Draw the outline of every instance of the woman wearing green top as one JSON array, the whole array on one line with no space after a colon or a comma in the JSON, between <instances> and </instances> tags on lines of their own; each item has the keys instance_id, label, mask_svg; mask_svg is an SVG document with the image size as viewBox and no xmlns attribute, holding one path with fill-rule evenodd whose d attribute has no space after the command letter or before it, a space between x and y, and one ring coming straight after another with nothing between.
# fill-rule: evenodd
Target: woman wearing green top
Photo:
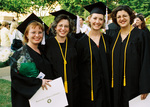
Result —
<instances>
[{"instance_id":1,"label":"woman wearing green top","mask_svg":"<svg viewBox=\"0 0 150 107\"><path fill-rule=\"evenodd\" d=\"M12 107L30 107L29 103L29 99L33 96L40 87L47 89L48 88L46 87L51 85L47 82L51 81L52 77L50 64L49 62L38 47L39 43L41 42L43 38L43 34L44 28L40 20L31 22L31 19L29 18L26 20L30 21L28 24L27 22L25 23L24 22L19 26L25 26L24 24L26 24L27 27L25 29L23 40L24 40L25 45L14 53L6 62L0 63L0 67L11 66L11 91ZM45 76L43 79L38 76L41 71ZM30 16L32 16L31 18L34 19L33 17L37 17L33 15Z\"/></svg>"}]
</instances>

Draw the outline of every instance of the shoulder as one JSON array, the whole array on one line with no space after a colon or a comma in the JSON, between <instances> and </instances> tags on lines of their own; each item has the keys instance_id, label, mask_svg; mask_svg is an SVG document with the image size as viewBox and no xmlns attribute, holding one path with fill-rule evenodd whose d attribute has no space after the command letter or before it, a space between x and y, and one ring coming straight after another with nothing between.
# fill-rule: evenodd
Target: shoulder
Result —
<instances>
[{"instance_id":1,"label":"shoulder","mask_svg":"<svg viewBox=\"0 0 150 107\"><path fill-rule=\"evenodd\" d=\"M81 38L77 40L79 41L78 42L86 41L88 39L88 35L87 34L83 34Z\"/></svg>"},{"instance_id":2,"label":"shoulder","mask_svg":"<svg viewBox=\"0 0 150 107\"><path fill-rule=\"evenodd\" d=\"M47 38L46 40L46 44L51 44L54 40L55 42L55 37L52 36L52 37Z\"/></svg>"},{"instance_id":3,"label":"shoulder","mask_svg":"<svg viewBox=\"0 0 150 107\"><path fill-rule=\"evenodd\" d=\"M146 32L143 30L136 28L135 27L132 31L131 36L136 40L142 40L142 41L147 39L148 41L148 36Z\"/></svg>"},{"instance_id":4,"label":"shoulder","mask_svg":"<svg viewBox=\"0 0 150 107\"><path fill-rule=\"evenodd\" d=\"M135 27L132 31L132 33L136 36L140 36L145 34L144 31Z\"/></svg>"},{"instance_id":5,"label":"shoulder","mask_svg":"<svg viewBox=\"0 0 150 107\"><path fill-rule=\"evenodd\" d=\"M81 38L77 40L77 47L80 48L87 46L88 42L88 37L85 33Z\"/></svg>"},{"instance_id":6,"label":"shoulder","mask_svg":"<svg viewBox=\"0 0 150 107\"><path fill-rule=\"evenodd\" d=\"M4 28L1 29L2 34L5 33L9 33L9 30L8 29L4 27Z\"/></svg>"},{"instance_id":7,"label":"shoulder","mask_svg":"<svg viewBox=\"0 0 150 107\"><path fill-rule=\"evenodd\" d=\"M68 36L68 40L72 42L76 42L78 40L76 38L70 35Z\"/></svg>"}]
</instances>

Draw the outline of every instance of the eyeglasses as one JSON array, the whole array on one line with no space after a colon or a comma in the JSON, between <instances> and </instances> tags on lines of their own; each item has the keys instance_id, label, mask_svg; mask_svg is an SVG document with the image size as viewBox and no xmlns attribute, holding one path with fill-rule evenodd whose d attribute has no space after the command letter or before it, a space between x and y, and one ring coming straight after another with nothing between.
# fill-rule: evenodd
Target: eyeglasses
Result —
<instances>
[{"instance_id":1,"label":"eyeglasses","mask_svg":"<svg viewBox=\"0 0 150 107\"><path fill-rule=\"evenodd\" d=\"M121 15L123 16L119 15L119 16L115 18L117 19L126 18L130 15Z\"/></svg>"}]
</instances>

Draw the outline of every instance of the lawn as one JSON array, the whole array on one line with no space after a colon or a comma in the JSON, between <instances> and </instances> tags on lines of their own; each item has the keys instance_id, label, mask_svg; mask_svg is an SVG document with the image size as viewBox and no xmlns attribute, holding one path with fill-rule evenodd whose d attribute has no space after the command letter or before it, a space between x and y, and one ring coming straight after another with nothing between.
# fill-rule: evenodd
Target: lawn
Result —
<instances>
[{"instance_id":1,"label":"lawn","mask_svg":"<svg viewBox=\"0 0 150 107\"><path fill-rule=\"evenodd\" d=\"M7 80L1 79L0 80L0 107L11 107L11 82Z\"/></svg>"}]
</instances>

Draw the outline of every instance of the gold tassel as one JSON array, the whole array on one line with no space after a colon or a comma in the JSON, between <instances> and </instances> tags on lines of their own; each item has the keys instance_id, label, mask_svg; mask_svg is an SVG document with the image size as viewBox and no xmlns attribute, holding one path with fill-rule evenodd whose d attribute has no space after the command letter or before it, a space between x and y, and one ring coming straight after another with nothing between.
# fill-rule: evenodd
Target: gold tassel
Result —
<instances>
[{"instance_id":1,"label":"gold tassel","mask_svg":"<svg viewBox=\"0 0 150 107\"><path fill-rule=\"evenodd\" d=\"M67 85L68 87L67 81L64 82L65 88L65 92L68 93L68 89Z\"/></svg>"},{"instance_id":2,"label":"gold tassel","mask_svg":"<svg viewBox=\"0 0 150 107\"><path fill-rule=\"evenodd\" d=\"M114 83L113 78L112 77L112 89L114 86L113 82Z\"/></svg>"},{"instance_id":3,"label":"gold tassel","mask_svg":"<svg viewBox=\"0 0 150 107\"><path fill-rule=\"evenodd\" d=\"M124 75L124 81L123 85L126 86L126 77Z\"/></svg>"},{"instance_id":4,"label":"gold tassel","mask_svg":"<svg viewBox=\"0 0 150 107\"><path fill-rule=\"evenodd\" d=\"M91 89L91 101L94 101L93 89L92 91Z\"/></svg>"}]
</instances>

